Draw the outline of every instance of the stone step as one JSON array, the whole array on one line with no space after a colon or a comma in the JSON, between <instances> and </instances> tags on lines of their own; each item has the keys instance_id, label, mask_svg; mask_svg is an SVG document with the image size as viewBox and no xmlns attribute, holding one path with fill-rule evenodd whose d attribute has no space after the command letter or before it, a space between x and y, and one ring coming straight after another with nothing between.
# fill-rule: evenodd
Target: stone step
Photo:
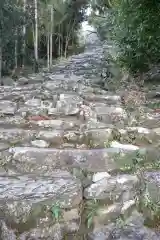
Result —
<instances>
[{"instance_id":1,"label":"stone step","mask_svg":"<svg viewBox=\"0 0 160 240\"><path fill-rule=\"evenodd\" d=\"M155 129L151 130L146 128L138 127L128 127L124 129L117 129L113 127L109 128L104 128L96 129L94 128L86 131L82 129L72 130L65 130L65 122L61 121L53 120L42 120L37 123L41 125L43 121L45 125L49 122L54 123L57 130L52 129L48 130L46 129L42 130L38 129L34 129L11 128L14 126L6 126L6 128L0 128L0 139L1 141L10 143L12 145L16 145L21 143L26 144L42 147L41 142L46 142L46 147L58 147L62 148L65 143L69 144L73 144L73 147L77 145L85 144L88 148L101 148L111 145L113 140L118 141L122 144L122 149L125 144L133 143L137 146L147 147L151 145L151 143L158 144L160 140L159 129Z\"/></svg>"},{"instance_id":2,"label":"stone step","mask_svg":"<svg viewBox=\"0 0 160 240\"><path fill-rule=\"evenodd\" d=\"M97 199L101 200L105 199L106 203L106 204L113 203L119 201L123 206L123 202L131 200L134 200L134 194L136 194L136 187L137 189L140 187L138 178L134 175L124 174L125 175L120 175L109 177L105 177L92 184L84 190L84 197L87 199Z\"/></svg>"},{"instance_id":3,"label":"stone step","mask_svg":"<svg viewBox=\"0 0 160 240\"><path fill-rule=\"evenodd\" d=\"M16 169L16 171L23 173L34 173L40 175L44 174L50 176L56 168L70 169L71 172L75 168L81 169L87 172L105 172L103 171L112 172L119 171L123 170L126 171L127 166L131 169L135 167L135 160L139 161L144 164L152 163L158 161L159 153L158 149L150 148L152 149L138 148L138 149L131 145L127 146L114 146L110 148L98 149L72 149L74 148L66 149L43 148L29 147L14 147L9 149L8 152L1 152L1 157L6 165L10 168Z\"/></svg>"},{"instance_id":4,"label":"stone step","mask_svg":"<svg viewBox=\"0 0 160 240\"><path fill-rule=\"evenodd\" d=\"M31 221L36 223L37 219L44 218L48 217L48 222L54 221L51 214L51 208L57 205L61 209L73 209L78 207L82 200L82 189L81 184L78 179L73 178L70 174L65 171L59 171L53 173L52 177L42 177L22 175L10 176L0 176L0 211L1 219L9 219L10 223L21 224L26 224Z\"/></svg>"},{"instance_id":5,"label":"stone step","mask_svg":"<svg viewBox=\"0 0 160 240\"><path fill-rule=\"evenodd\" d=\"M125 221L119 221L105 225L98 226L94 228L92 232L88 233L88 235L87 239L90 240L97 240L108 239L112 240L116 239L123 240L128 240L149 239L158 240L160 239L160 235L159 231L156 231L156 229L151 229L145 226L144 223L144 219L142 215L136 211L134 211L129 218Z\"/></svg>"},{"instance_id":6,"label":"stone step","mask_svg":"<svg viewBox=\"0 0 160 240\"><path fill-rule=\"evenodd\" d=\"M159 131L159 129L151 129L140 127L129 127L123 128L123 129L112 126L112 127L96 129L96 128L84 131L84 133L80 135L84 136L82 137L83 141L93 148L98 148L103 147L110 144L112 140L118 141L122 144L133 144L137 146L140 146L145 147L149 146L153 143L155 144L159 144L160 140Z\"/></svg>"},{"instance_id":7,"label":"stone step","mask_svg":"<svg viewBox=\"0 0 160 240\"><path fill-rule=\"evenodd\" d=\"M141 181L143 185L141 193L139 197L139 201L141 205L141 209L145 217L151 220L153 219L153 213L155 218L158 217L159 217L160 201L160 172L159 167L158 169L153 171L152 169L150 170L141 172L140 177Z\"/></svg>"},{"instance_id":8,"label":"stone step","mask_svg":"<svg viewBox=\"0 0 160 240\"><path fill-rule=\"evenodd\" d=\"M152 201L157 204L159 191L159 161L160 157L159 146L160 135L159 126L160 115L158 108L154 109L143 103L135 107L131 110L120 101L125 91L126 97L130 94L129 90L114 93L100 89L98 84L101 80L100 72L107 67L104 59L102 46L88 52L73 56L53 66L50 71L37 74L31 74L20 79L13 87L0 87L0 239L4 240L51 239L59 240L64 239L90 239L94 240L111 239L135 239L147 237L158 240L157 235L143 226L142 217L138 214L133 215L133 210L138 209L136 200L143 199L146 193L146 187L148 187L148 194ZM92 216L93 233L85 234L92 229L87 229L86 217ZM124 220L130 216L131 220L127 220L128 225L118 223L120 217ZM153 100L146 94L148 102L154 103L159 100ZM159 97L159 93L149 94L153 97ZM133 96L131 97L136 98L136 90ZM84 208L87 204L88 209Z\"/></svg>"},{"instance_id":9,"label":"stone step","mask_svg":"<svg viewBox=\"0 0 160 240\"><path fill-rule=\"evenodd\" d=\"M19 143L25 141L31 140L35 138L36 136L36 131L34 130L26 130L19 128L12 128L10 129L0 128L0 138L1 142L2 140L7 142L11 144L14 144Z\"/></svg>"},{"instance_id":10,"label":"stone step","mask_svg":"<svg viewBox=\"0 0 160 240\"><path fill-rule=\"evenodd\" d=\"M102 102L110 104L121 104L121 96L112 94L111 93L100 95L96 94L92 94L90 93L88 94L84 94L82 95L85 100L89 101L93 101Z\"/></svg>"}]
</instances>

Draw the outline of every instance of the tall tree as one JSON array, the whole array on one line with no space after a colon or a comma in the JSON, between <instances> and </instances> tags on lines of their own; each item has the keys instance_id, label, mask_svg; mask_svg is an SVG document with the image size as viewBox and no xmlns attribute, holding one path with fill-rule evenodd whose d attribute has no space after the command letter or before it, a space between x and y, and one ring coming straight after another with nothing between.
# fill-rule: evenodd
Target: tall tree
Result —
<instances>
[{"instance_id":1,"label":"tall tree","mask_svg":"<svg viewBox=\"0 0 160 240\"><path fill-rule=\"evenodd\" d=\"M3 62L4 57L3 55L6 47L10 42L12 38L12 43L14 40L15 33L17 26L18 26L22 24L22 14L21 9L17 4L16 0L1 0L0 3L0 28L1 32L0 37L0 73L1 85L3 85L2 79L1 74L2 76L2 68L7 64L4 60Z\"/></svg>"},{"instance_id":2,"label":"tall tree","mask_svg":"<svg viewBox=\"0 0 160 240\"><path fill-rule=\"evenodd\" d=\"M84 16L86 4L88 0L23 0L0 0L0 26L2 30L0 37L1 46L2 51L0 51L1 55L0 59L2 72L5 73L9 73L11 68L18 68L18 66L24 66L34 62L34 69L36 73L38 70L38 66L42 59L47 61L48 69L52 64L52 59L61 56L67 56L70 49L74 47L77 43L77 33ZM9 32L8 29L12 29Z\"/></svg>"}]
</instances>

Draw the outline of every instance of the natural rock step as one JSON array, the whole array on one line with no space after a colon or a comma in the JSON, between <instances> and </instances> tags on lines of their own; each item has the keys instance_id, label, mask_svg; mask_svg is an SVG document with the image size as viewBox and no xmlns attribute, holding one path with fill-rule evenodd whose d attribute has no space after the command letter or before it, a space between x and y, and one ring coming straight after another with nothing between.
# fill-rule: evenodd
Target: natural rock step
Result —
<instances>
[{"instance_id":1,"label":"natural rock step","mask_svg":"<svg viewBox=\"0 0 160 240\"><path fill-rule=\"evenodd\" d=\"M38 126L42 128L52 128L54 130L74 130L72 129L78 130L80 126L83 122L80 120L73 117L72 117L65 119L66 118L57 119L41 120L37 121L37 119L35 122L34 118L32 121L32 117L30 118L29 119L29 123L33 125Z\"/></svg>"},{"instance_id":2,"label":"natural rock step","mask_svg":"<svg viewBox=\"0 0 160 240\"><path fill-rule=\"evenodd\" d=\"M71 170L74 168L79 168L84 170L88 172L102 172L106 171L109 172L118 171L123 169L126 170L127 166L131 169L135 167L135 158L142 163L152 163L158 161L159 152L154 149L138 149L141 155L137 155L137 149L133 148L116 148L94 149L90 150L80 149L60 149L46 148L24 147L14 147L9 149L9 153L5 152L1 152L1 157L5 163L11 167L15 168L18 172L25 173L32 173L50 175L57 167L70 169Z\"/></svg>"},{"instance_id":3,"label":"natural rock step","mask_svg":"<svg viewBox=\"0 0 160 240\"><path fill-rule=\"evenodd\" d=\"M123 207L123 203L130 200L134 200L134 193L136 196L136 187L137 189L140 187L138 178L134 175L130 175L126 174L127 175L118 175L115 177L105 177L96 182L92 184L84 190L84 197L87 199L98 199L100 200L105 199L106 204L113 203L119 201Z\"/></svg>"},{"instance_id":4,"label":"natural rock step","mask_svg":"<svg viewBox=\"0 0 160 240\"><path fill-rule=\"evenodd\" d=\"M147 171L145 171L140 174L141 181L143 185L142 184L141 195L139 196L139 200L141 205L141 210L142 210L145 217L151 220L153 220L153 217L157 218L158 216L159 218L160 203L160 173L159 169L154 171L153 170Z\"/></svg>"},{"instance_id":5,"label":"natural rock step","mask_svg":"<svg viewBox=\"0 0 160 240\"><path fill-rule=\"evenodd\" d=\"M33 98L34 96L38 96L38 95L42 94L41 91L41 89L33 89L31 92L30 89L26 90L22 88L21 90L18 88L13 88L9 91L5 91L4 93L0 93L0 98L1 102L2 100L15 101L13 102L18 101L25 101L25 100Z\"/></svg>"},{"instance_id":6,"label":"natural rock step","mask_svg":"<svg viewBox=\"0 0 160 240\"><path fill-rule=\"evenodd\" d=\"M123 121L126 119L127 119L127 115L126 111L122 108L120 107L118 107L114 106L116 107L110 106L112 107L104 106L100 107L102 106L98 107L93 107L93 109L96 113L97 114L97 118L101 121L108 124L113 124L111 123Z\"/></svg>"},{"instance_id":7,"label":"natural rock step","mask_svg":"<svg viewBox=\"0 0 160 240\"><path fill-rule=\"evenodd\" d=\"M0 140L2 140L8 142L12 144L21 143L19 142L27 141L33 139L36 135L36 131L32 130L25 130L18 128L14 128L8 129L0 128Z\"/></svg>"},{"instance_id":8,"label":"natural rock step","mask_svg":"<svg viewBox=\"0 0 160 240\"><path fill-rule=\"evenodd\" d=\"M127 200L129 201L121 202L115 202L114 204L107 206L99 206L99 207L96 212L96 214L93 218L93 224L96 229L96 226L105 225L111 222L114 222L119 218L123 216L124 221L128 216L130 216L135 209L135 200ZM131 195L128 190L128 194L129 192L131 199L133 194Z\"/></svg>"},{"instance_id":9,"label":"natural rock step","mask_svg":"<svg viewBox=\"0 0 160 240\"><path fill-rule=\"evenodd\" d=\"M9 129L17 127L26 127L24 126L28 125L28 123L24 117L19 115L15 115L13 116L6 116L0 117L0 127L5 129Z\"/></svg>"},{"instance_id":10,"label":"natural rock step","mask_svg":"<svg viewBox=\"0 0 160 240\"><path fill-rule=\"evenodd\" d=\"M128 106L124 106L121 102L121 97L124 93L118 92L114 93L100 89L98 82L102 81L100 73L107 68L103 55L103 49L100 47L88 52L74 56L54 66L51 71L37 74L32 74L22 78L12 87L0 87L0 216L0 239L4 240L53 239L57 240L70 239L85 239L100 240L107 239L136 240L145 238L156 240L160 239L159 235L145 227L142 216L134 211L138 203L135 199L139 201L146 199L146 191L151 203L151 207L159 205L159 170L152 170L159 167L159 160L160 156L159 147L160 134L159 127L160 113L158 109L152 109L142 102L142 106L134 107L131 113ZM88 234L87 224L85 218L92 215L93 232ZM150 217L149 207L145 202L146 208L140 209ZM124 91L128 97L130 92ZM125 221L119 223L120 219Z\"/></svg>"},{"instance_id":11,"label":"natural rock step","mask_svg":"<svg viewBox=\"0 0 160 240\"><path fill-rule=\"evenodd\" d=\"M154 229L152 230L144 226L144 219L142 215L136 211L124 222L117 221L116 223L112 223L105 226L96 226L98 227L93 230L93 232L88 234L88 240L136 240L140 240L138 239L145 240L151 239L155 240L159 240L160 239L160 235L158 231L156 232Z\"/></svg>"},{"instance_id":12,"label":"natural rock step","mask_svg":"<svg viewBox=\"0 0 160 240\"><path fill-rule=\"evenodd\" d=\"M17 108L17 104L13 102L5 100L4 101L0 101L0 114L13 115L16 113Z\"/></svg>"},{"instance_id":13,"label":"natural rock step","mask_svg":"<svg viewBox=\"0 0 160 240\"><path fill-rule=\"evenodd\" d=\"M21 226L20 229L12 229L9 224L9 226L3 221L0 222L1 235L0 235L2 240L17 240L17 236L20 240L34 239L33 240L41 239L45 240L52 239L59 240L63 240L67 233L69 233L69 236L73 231L73 234L78 231L79 227L77 223L76 224L76 220L74 221L70 221L64 224L62 222L61 224L59 223L54 224L53 222L47 223L46 223L45 219L41 219L41 222L35 227L32 225L29 230L26 226ZM19 232L19 233L16 232L20 231Z\"/></svg>"},{"instance_id":14,"label":"natural rock step","mask_svg":"<svg viewBox=\"0 0 160 240\"><path fill-rule=\"evenodd\" d=\"M159 137L160 132L159 129L151 129L140 127L127 127L123 129L112 126L113 127L107 128L93 129L87 130L81 133L81 137L85 143L86 143L93 148L99 148L97 147L102 148L105 146L111 146L111 142L114 140L119 142L124 145L128 143L129 144L134 143L135 146L140 146L147 147L147 146L152 144L152 143L156 144L160 144L160 135Z\"/></svg>"},{"instance_id":15,"label":"natural rock step","mask_svg":"<svg viewBox=\"0 0 160 240\"><path fill-rule=\"evenodd\" d=\"M117 95L105 94L101 95L95 94L88 93L90 94L85 93L87 94L82 94L83 98L88 101L94 101L101 102L101 101L105 103L112 104L120 104L121 106L121 97Z\"/></svg>"},{"instance_id":16,"label":"natural rock step","mask_svg":"<svg viewBox=\"0 0 160 240\"><path fill-rule=\"evenodd\" d=\"M108 146L113 146L112 140L116 139L119 140L121 144L121 148L125 148L127 143L134 142L136 147L141 146L146 147L152 143L159 144L160 139L159 134L159 129L155 129L151 130L139 127L129 127L124 129L108 128L92 129L85 131L79 130L81 131L75 130L62 130L62 126L67 129L67 125L65 126L66 122L55 120L41 120L37 123L41 125L42 121L44 124L51 123L55 123L56 129L59 128L59 130L41 130L37 129L37 130L28 129L12 128L7 125L7 129L3 128L0 128L0 140L16 145L22 143L27 143L31 145L33 140L38 147L38 142L42 140L46 142L45 146L59 147L63 147L63 143L69 143L76 147L77 144L86 144L86 146L94 148L102 148ZM56 123L60 123L63 125L56 125Z\"/></svg>"},{"instance_id":17,"label":"natural rock step","mask_svg":"<svg viewBox=\"0 0 160 240\"><path fill-rule=\"evenodd\" d=\"M53 173L52 177L47 177L27 176L25 175L21 176L19 175L7 177L8 176L0 176L0 212L1 218L7 218L11 223L22 224L26 223L30 221L34 223L38 220L36 219L45 218L48 216L48 222L52 220L53 221L51 214L50 214L52 206L58 205L60 209L69 209L78 207L82 199L82 190L80 182L74 178L68 173L61 171Z\"/></svg>"}]
</instances>

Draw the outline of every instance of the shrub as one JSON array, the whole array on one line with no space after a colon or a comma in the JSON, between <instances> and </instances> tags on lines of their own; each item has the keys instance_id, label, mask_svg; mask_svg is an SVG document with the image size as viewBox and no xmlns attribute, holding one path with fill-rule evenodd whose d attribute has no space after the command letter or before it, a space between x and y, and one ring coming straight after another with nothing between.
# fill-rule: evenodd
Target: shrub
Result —
<instances>
[{"instance_id":1,"label":"shrub","mask_svg":"<svg viewBox=\"0 0 160 240\"><path fill-rule=\"evenodd\" d=\"M119 49L119 53L117 57L117 61L124 67L133 73L138 72L144 72L149 68L151 63L154 64L158 63L160 58L160 53L159 49L160 45L160 2L155 0L156 1L144 0L122 0L118 6L115 10L116 13L113 20L114 26L112 33L112 38L115 42Z\"/></svg>"},{"instance_id":2,"label":"shrub","mask_svg":"<svg viewBox=\"0 0 160 240\"><path fill-rule=\"evenodd\" d=\"M98 5L99 15L102 17L98 19L100 20L95 19L92 21L99 33L103 39L111 39L114 43L118 49L116 57L116 61L120 66L124 68L128 71L132 73L139 73L147 71L151 64L153 65L158 63L160 58L160 50L159 52L160 44L160 1L156 0L155 1L147 0L104 0L101 8ZM107 6L107 2L110 2L111 4ZM104 10L100 12L99 8Z\"/></svg>"}]
</instances>

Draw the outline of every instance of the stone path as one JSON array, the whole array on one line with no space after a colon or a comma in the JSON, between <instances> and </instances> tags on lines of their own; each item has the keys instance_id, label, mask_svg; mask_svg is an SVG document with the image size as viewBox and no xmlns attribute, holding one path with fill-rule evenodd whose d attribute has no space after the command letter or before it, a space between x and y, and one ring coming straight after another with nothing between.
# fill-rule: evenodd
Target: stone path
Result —
<instances>
[{"instance_id":1,"label":"stone path","mask_svg":"<svg viewBox=\"0 0 160 240\"><path fill-rule=\"evenodd\" d=\"M141 206L146 207L144 212L150 217L153 206L155 211L158 207L160 192L159 152L160 134L159 110L153 111L150 107L143 106L143 115L138 122L134 120L136 109L129 115L121 100L122 93L113 93L102 90L97 85L104 62L102 49L98 47L90 51L72 57L68 60L60 63L52 69L51 73L45 72L35 75L30 75L26 78L21 78L16 86L8 86L0 87L0 240L36 240L42 239L46 240L75 239L106 240L118 239L122 240L145 240L149 239L156 240L160 239L160 234L144 226L144 216L137 211L136 203L147 201ZM160 93L153 91L147 98L150 104L150 98ZM132 119L133 125L129 125Z\"/></svg>"}]
</instances>

